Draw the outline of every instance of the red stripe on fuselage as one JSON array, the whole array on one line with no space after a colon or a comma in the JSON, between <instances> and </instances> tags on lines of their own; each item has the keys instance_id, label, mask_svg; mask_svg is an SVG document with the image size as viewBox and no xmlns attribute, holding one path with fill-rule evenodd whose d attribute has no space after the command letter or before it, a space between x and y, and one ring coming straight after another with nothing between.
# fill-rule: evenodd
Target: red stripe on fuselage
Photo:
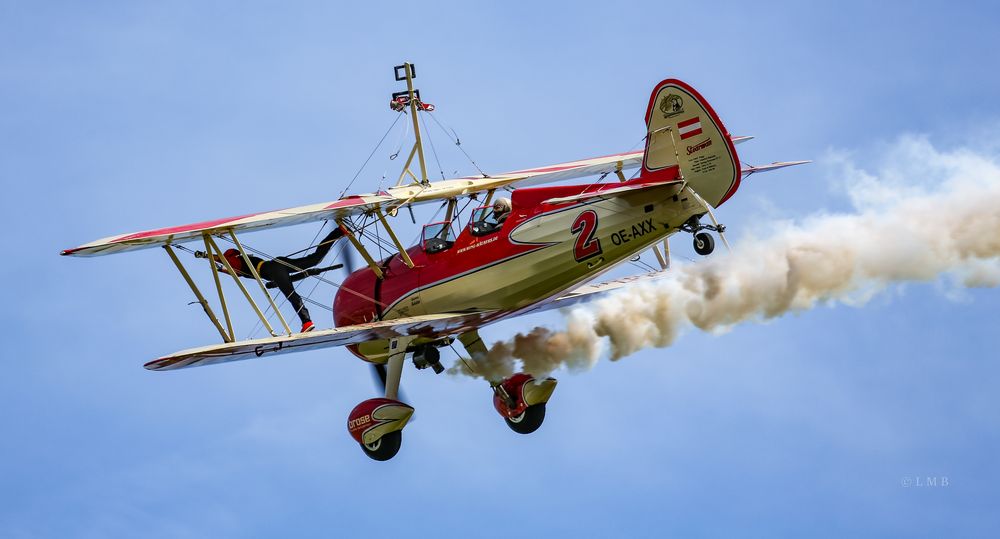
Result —
<instances>
[{"instance_id":1,"label":"red stripe on fuselage","mask_svg":"<svg viewBox=\"0 0 1000 539\"><path fill-rule=\"evenodd\" d=\"M414 264L414 268L407 268L396 254L380 263L385 276L377 288L374 273L368 268L358 270L344 280L334 302L335 324L340 326L371 321L381 316L373 300L386 305L385 312L391 311L398 302L424 289L457 279L546 247L550 244L524 244L511 241L510 234L519 226L532 219L579 205L578 203L540 204L543 200L555 197L575 195L595 187L590 184L517 189L512 196L512 212L499 231L478 237L472 235L467 224L460 230L453 246L441 252L428 255L420 245L406 249ZM409 311L406 315L426 314L418 302L403 307ZM494 292L490 283L482 283L484 296ZM344 290L348 289L370 297L365 299ZM649 181L634 180L627 183L641 185ZM468 308L464 305L456 305L455 309ZM612 184L616 187L628 184Z\"/></svg>"}]
</instances>

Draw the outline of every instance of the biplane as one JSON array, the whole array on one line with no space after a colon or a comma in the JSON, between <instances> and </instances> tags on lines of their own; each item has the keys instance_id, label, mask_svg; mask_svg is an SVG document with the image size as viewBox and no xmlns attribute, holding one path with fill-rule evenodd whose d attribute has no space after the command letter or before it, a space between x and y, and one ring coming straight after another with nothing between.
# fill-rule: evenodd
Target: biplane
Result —
<instances>
[{"instance_id":1,"label":"biplane","mask_svg":"<svg viewBox=\"0 0 1000 539\"><path fill-rule=\"evenodd\" d=\"M692 234L696 253L707 256L715 247L713 232L725 242L724 229L712 211L734 195L747 175L806 162L779 162L761 166L742 166L734 145L751 137L732 137L703 95L681 80L667 79L654 86L645 111L646 132L641 150L497 174L486 174L433 181L428 178L419 116L434 111L414 87L415 67L408 62L395 67L395 78L407 88L392 95L389 108L412 123L413 144L395 186L371 193L343 196L333 201L108 237L61 252L65 256L88 257L160 247L174 264L223 342L184 350L147 362L145 369L163 371L246 360L257 360L294 352L343 346L375 368L383 387L382 396L361 402L348 416L348 431L366 454L376 460L390 460L400 449L402 433L415 408L399 399L399 383L407 357L418 368L442 372L439 349L459 342L467 352L470 369L489 351L477 330L488 324L526 314L576 305L668 269L670 261L668 238L680 232ZM319 221L342 230L341 240L366 263L342 279L332 300L333 328L300 333L291 329L242 240L246 233ZM522 373L490 382L495 408L512 430L526 435L540 427L557 380ZM237 341L222 283L228 273L270 336ZM433 201L446 208L444 218L424 225L418 245L404 246L394 228L401 212ZM178 255L187 252L207 260L222 312L220 319ZM598 276L646 251L652 251L661 269L621 279L589 284ZM219 244L231 244L247 269L243 283ZM389 256L373 256L371 226L382 226L378 240L388 246ZM264 299L272 317L266 316L254 295ZM292 267L304 277L326 278ZM473 209L462 216L459 201ZM560 183L598 176L584 183ZM191 242L205 252L192 252Z\"/></svg>"}]
</instances>

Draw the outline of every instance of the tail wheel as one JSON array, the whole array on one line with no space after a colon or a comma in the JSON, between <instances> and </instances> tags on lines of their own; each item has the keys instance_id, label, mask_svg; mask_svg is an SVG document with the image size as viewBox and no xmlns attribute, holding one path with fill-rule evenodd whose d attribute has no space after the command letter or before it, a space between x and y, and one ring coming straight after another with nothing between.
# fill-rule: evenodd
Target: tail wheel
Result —
<instances>
[{"instance_id":1,"label":"tail wheel","mask_svg":"<svg viewBox=\"0 0 1000 539\"><path fill-rule=\"evenodd\" d=\"M700 255L705 256L710 254L714 251L715 243L714 239L709 233L701 232L694 235L694 242L693 240L694 250Z\"/></svg>"},{"instance_id":2,"label":"tail wheel","mask_svg":"<svg viewBox=\"0 0 1000 539\"><path fill-rule=\"evenodd\" d=\"M546 403L545 402L527 407L520 415L510 418L504 418L510 429L521 434L529 434L535 431L540 427L544 420Z\"/></svg>"},{"instance_id":3,"label":"tail wheel","mask_svg":"<svg viewBox=\"0 0 1000 539\"><path fill-rule=\"evenodd\" d=\"M361 448L368 457L377 461L387 461L397 454L401 446L401 431L393 431L383 436L371 444L361 444Z\"/></svg>"}]
</instances>

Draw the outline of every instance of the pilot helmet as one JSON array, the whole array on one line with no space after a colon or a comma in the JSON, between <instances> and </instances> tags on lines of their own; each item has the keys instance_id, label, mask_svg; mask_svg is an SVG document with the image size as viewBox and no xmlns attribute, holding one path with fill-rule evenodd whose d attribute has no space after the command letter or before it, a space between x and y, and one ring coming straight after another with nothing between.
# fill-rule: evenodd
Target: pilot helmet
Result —
<instances>
[{"instance_id":1,"label":"pilot helmet","mask_svg":"<svg viewBox=\"0 0 1000 539\"><path fill-rule=\"evenodd\" d=\"M507 213L511 211L511 202L509 198L502 197L495 200L493 206L493 212L497 214Z\"/></svg>"},{"instance_id":2,"label":"pilot helmet","mask_svg":"<svg viewBox=\"0 0 1000 539\"><path fill-rule=\"evenodd\" d=\"M222 254L233 268L238 271L242 268L242 258L238 250L234 249L228 249Z\"/></svg>"}]
</instances>

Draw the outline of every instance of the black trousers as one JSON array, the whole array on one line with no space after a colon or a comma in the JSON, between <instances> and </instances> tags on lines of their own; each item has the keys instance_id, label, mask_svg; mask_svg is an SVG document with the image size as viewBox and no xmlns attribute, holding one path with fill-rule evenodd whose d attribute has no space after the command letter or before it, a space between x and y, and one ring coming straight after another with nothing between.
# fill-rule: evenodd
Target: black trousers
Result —
<instances>
[{"instance_id":1,"label":"black trousers","mask_svg":"<svg viewBox=\"0 0 1000 539\"><path fill-rule=\"evenodd\" d=\"M294 288L291 274L318 265L328 253L334 244L343 234L339 228L335 228L320 244L312 254L298 258L278 257L274 260L264 262L260 267L259 272L262 279L273 282L289 301L303 324L311 320L310 315L302 299L297 293Z\"/></svg>"}]
</instances>

